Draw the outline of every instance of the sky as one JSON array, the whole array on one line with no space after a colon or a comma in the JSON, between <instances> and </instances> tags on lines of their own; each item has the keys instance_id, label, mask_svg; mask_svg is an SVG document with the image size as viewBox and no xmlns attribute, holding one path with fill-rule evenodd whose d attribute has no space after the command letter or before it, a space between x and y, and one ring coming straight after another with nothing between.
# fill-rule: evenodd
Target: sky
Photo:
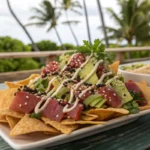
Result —
<instances>
[{"instance_id":1,"label":"sky","mask_svg":"<svg viewBox=\"0 0 150 150\"><path fill-rule=\"evenodd\" d=\"M0 0L0 36L10 36L21 40L25 43L30 43L29 39L28 38L22 29L11 15L7 6L6 1L7 0ZM25 24L30 23L29 18L34 14L31 10L32 7L38 7L38 6L42 0L10 0L11 5L15 13L24 25ZM97 38L103 38L103 32L97 29L101 24L99 17L99 14L97 6L97 1L95 0L86 0L87 8L88 10L90 27L92 40L96 39ZM72 25L74 31L77 36L78 40L81 45L82 41L82 40L86 40L88 39L87 35L86 24L84 15L84 11L85 10L81 9L82 16L78 15L71 12L68 13L70 21L71 20L76 20L80 21L80 23L76 25ZM47 28L48 27L45 27L39 28L34 26L30 26L26 28L30 33L33 39L37 42L41 40L50 40L55 42L59 44L59 42L56 35L54 30L49 31L51 32L46 32ZM63 43L70 43L75 44L75 42L67 25L63 25L62 22L65 21L65 17L66 16L62 15L58 22L58 26L57 27L60 35L62 39ZM106 25L109 26L115 27L116 26L109 14L106 12L106 8L109 7L113 8L116 12L118 12L118 8L116 0L101 0L101 3L103 10L105 22ZM77 0L83 5L82 0ZM49 0L52 2L53 4L53 0Z\"/></svg>"}]
</instances>

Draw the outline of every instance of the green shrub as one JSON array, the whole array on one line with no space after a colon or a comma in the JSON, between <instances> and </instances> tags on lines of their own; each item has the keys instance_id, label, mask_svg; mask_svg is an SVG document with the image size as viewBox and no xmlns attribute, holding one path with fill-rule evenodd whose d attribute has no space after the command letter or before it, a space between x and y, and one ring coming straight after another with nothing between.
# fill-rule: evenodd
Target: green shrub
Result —
<instances>
[{"instance_id":1,"label":"green shrub","mask_svg":"<svg viewBox=\"0 0 150 150\"><path fill-rule=\"evenodd\" d=\"M21 59L0 59L0 72L19 71L17 70L27 70L40 68L40 63L35 60L31 58L21 58L23 59L19 58ZM0 37L0 52L22 52L31 51L31 46L27 45L26 45L22 42L16 39L14 39L10 37L6 36L7 37Z\"/></svg>"},{"instance_id":2,"label":"green shrub","mask_svg":"<svg viewBox=\"0 0 150 150\"><path fill-rule=\"evenodd\" d=\"M31 47L27 45L24 45L23 42L20 41L16 39L14 39L8 36L4 37L0 37L0 52L19 52L23 51L21 52L26 51L31 51Z\"/></svg>"},{"instance_id":3,"label":"green shrub","mask_svg":"<svg viewBox=\"0 0 150 150\"><path fill-rule=\"evenodd\" d=\"M43 40L41 41L36 43L38 48L41 50L39 51L45 51L54 50L58 50L58 47L56 43L48 40Z\"/></svg>"},{"instance_id":4,"label":"green shrub","mask_svg":"<svg viewBox=\"0 0 150 150\"><path fill-rule=\"evenodd\" d=\"M72 44L66 43L64 44L59 46L59 50L63 50L63 45L66 49L67 50L75 50L76 48L77 47Z\"/></svg>"}]
</instances>

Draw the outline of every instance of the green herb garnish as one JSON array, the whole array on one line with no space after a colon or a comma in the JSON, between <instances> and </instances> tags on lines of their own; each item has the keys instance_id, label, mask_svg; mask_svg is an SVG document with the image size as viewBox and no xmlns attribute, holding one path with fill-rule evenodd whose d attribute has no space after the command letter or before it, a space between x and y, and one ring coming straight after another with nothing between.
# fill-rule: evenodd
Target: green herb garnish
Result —
<instances>
[{"instance_id":1,"label":"green herb garnish","mask_svg":"<svg viewBox=\"0 0 150 150\"><path fill-rule=\"evenodd\" d=\"M139 112L139 105L135 102L137 101L131 101L123 105L123 108L128 110L130 114L134 114Z\"/></svg>"},{"instance_id":2,"label":"green herb garnish","mask_svg":"<svg viewBox=\"0 0 150 150\"><path fill-rule=\"evenodd\" d=\"M29 118L30 116L30 118L41 119L41 113L36 113L38 114L35 113L31 113L33 114L30 114Z\"/></svg>"},{"instance_id":3,"label":"green herb garnish","mask_svg":"<svg viewBox=\"0 0 150 150\"><path fill-rule=\"evenodd\" d=\"M99 39L94 40L94 43L92 44L89 42L85 40L83 40L84 45L79 47L76 52L78 52L83 53L88 55L92 53L93 53L96 58L99 59L107 60L107 61L111 62L111 59L110 59L108 54L104 51L105 49L105 45L103 44L102 43Z\"/></svg>"},{"instance_id":4,"label":"green herb garnish","mask_svg":"<svg viewBox=\"0 0 150 150\"><path fill-rule=\"evenodd\" d=\"M139 100L145 100L145 98L140 96L143 94L140 92L136 93L132 91L131 93L130 91L131 96L132 96L134 101Z\"/></svg>"}]
</instances>

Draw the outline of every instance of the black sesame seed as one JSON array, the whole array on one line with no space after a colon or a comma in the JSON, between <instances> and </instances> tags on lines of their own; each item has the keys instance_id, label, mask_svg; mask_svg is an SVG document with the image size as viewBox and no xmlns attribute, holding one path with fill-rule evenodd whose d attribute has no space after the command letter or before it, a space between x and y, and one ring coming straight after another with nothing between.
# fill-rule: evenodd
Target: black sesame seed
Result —
<instances>
[{"instance_id":1,"label":"black sesame seed","mask_svg":"<svg viewBox=\"0 0 150 150\"><path fill-rule=\"evenodd\" d=\"M54 72L54 73L51 74L53 75L58 75L59 73L58 72Z\"/></svg>"},{"instance_id":2,"label":"black sesame seed","mask_svg":"<svg viewBox=\"0 0 150 150\"><path fill-rule=\"evenodd\" d=\"M75 79L79 82L81 80L79 75L78 77L77 75L77 79Z\"/></svg>"},{"instance_id":3,"label":"black sesame seed","mask_svg":"<svg viewBox=\"0 0 150 150\"><path fill-rule=\"evenodd\" d=\"M21 91L20 87L19 89L18 87L18 91Z\"/></svg>"},{"instance_id":4,"label":"black sesame seed","mask_svg":"<svg viewBox=\"0 0 150 150\"><path fill-rule=\"evenodd\" d=\"M14 96L16 96L16 93L14 93Z\"/></svg>"},{"instance_id":5,"label":"black sesame seed","mask_svg":"<svg viewBox=\"0 0 150 150\"><path fill-rule=\"evenodd\" d=\"M84 83L84 85L88 86L92 86L92 84L88 83Z\"/></svg>"},{"instance_id":6,"label":"black sesame seed","mask_svg":"<svg viewBox=\"0 0 150 150\"><path fill-rule=\"evenodd\" d=\"M99 84L97 84L96 87L99 88L105 86L107 86L103 83Z\"/></svg>"},{"instance_id":7,"label":"black sesame seed","mask_svg":"<svg viewBox=\"0 0 150 150\"><path fill-rule=\"evenodd\" d=\"M126 95L124 92L123 96L125 97Z\"/></svg>"}]
</instances>

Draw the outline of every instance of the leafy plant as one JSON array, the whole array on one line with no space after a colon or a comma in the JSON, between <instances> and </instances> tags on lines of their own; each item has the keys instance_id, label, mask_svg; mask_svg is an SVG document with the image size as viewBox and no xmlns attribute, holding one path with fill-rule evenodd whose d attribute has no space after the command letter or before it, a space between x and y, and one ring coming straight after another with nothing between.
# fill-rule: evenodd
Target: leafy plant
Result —
<instances>
[{"instance_id":1,"label":"leafy plant","mask_svg":"<svg viewBox=\"0 0 150 150\"><path fill-rule=\"evenodd\" d=\"M89 54L93 53L94 56L98 59L109 60L107 61L111 62L111 60L109 56L104 50L105 50L105 46L99 39L95 39L93 44L92 44L89 42L85 40L82 42L84 43L82 47L81 45L77 50L77 52L83 53L85 54Z\"/></svg>"},{"instance_id":2,"label":"leafy plant","mask_svg":"<svg viewBox=\"0 0 150 150\"><path fill-rule=\"evenodd\" d=\"M41 51L45 51L54 50L58 50L58 47L56 43L49 40L44 40L40 41L36 43L38 47L40 50Z\"/></svg>"},{"instance_id":3,"label":"leafy plant","mask_svg":"<svg viewBox=\"0 0 150 150\"><path fill-rule=\"evenodd\" d=\"M21 59L0 59L0 72L16 71L21 70L37 69L40 68L40 63L31 58L23 58ZM8 36L4 37L0 37L0 52L16 52L31 51L31 47L29 45L25 45L24 43L19 40L12 38Z\"/></svg>"}]
</instances>

